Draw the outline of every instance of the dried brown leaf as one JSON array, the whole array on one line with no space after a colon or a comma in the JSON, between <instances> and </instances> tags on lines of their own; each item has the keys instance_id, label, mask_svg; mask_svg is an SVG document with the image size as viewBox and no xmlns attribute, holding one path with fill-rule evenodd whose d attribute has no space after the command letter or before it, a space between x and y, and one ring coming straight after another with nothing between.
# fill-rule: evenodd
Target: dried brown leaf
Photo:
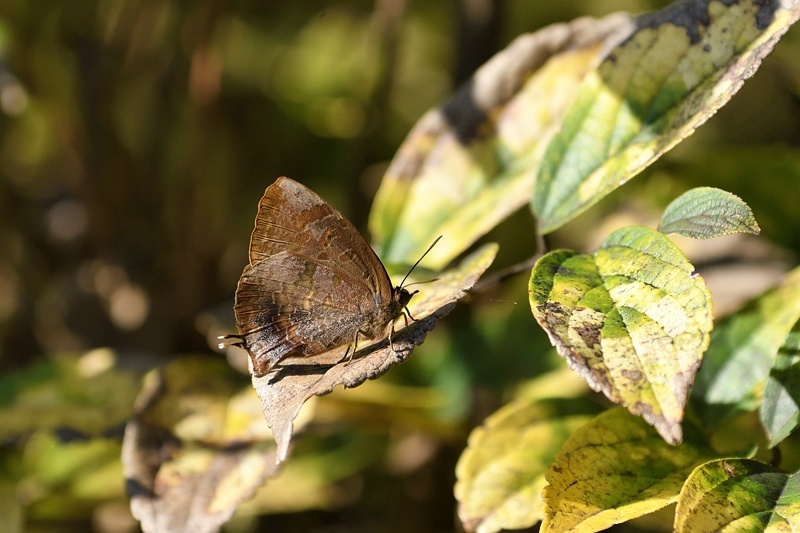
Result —
<instances>
[{"instance_id":1,"label":"dried brown leaf","mask_svg":"<svg viewBox=\"0 0 800 533\"><path fill-rule=\"evenodd\" d=\"M216 532L230 518L241 503L250 498L265 479L274 475L277 469L274 444L263 438L252 438L246 427L233 435L218 418L227 415L237 385L235 379L225 380L226 369L231 379L236 377L230 369L209 360L185 359L168 366L147 383L137 400L136 415L127 425L123 444L122 459L127 490L131 498L131 510L145 533ZM179 426L193 426L188 432L193 438L180 437L186 428Z\"/></svg>"}]
</instances>

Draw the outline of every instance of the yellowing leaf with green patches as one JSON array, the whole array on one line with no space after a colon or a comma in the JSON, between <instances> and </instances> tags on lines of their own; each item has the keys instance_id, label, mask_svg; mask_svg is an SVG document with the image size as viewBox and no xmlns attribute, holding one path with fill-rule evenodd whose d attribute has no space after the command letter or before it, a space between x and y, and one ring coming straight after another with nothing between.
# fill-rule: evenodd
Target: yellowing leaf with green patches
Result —
<instances>
[{"instance_id":1,"label":"yellowing leaf with green patches","mask_svg":"<svg viewBox=\"0 0 800 533\"><path fill-rule=\"evenodd\" d=\"M549 232L569 221L631 178L691 133L732 97L800 14L797 0L763 2L754 0L726 2L712 0L677 2L663 10L637 18L638 30L606 56L602 63L585 78L579 92L565 114L561 130L549 143L538 173L532 204L542 231Z\"/></svg>"},{"instance_id":2,"label":"yellowing leaf with green patches","mask_svg":"<svg viewBox=\"0 0 800 533\"><path fill-rule=\"evenodd\" d=\"M800 423L800 406L798 405L800 396L800 320L794 326L779 350L774 364L767 379L763 394L763 400L760 412L760 418L769 438L769 446L774 447L791 433Z\"/></svg>"},{"instance_id":3,"label":"yellowing leaf with green patches","mask_svg":"<svg viewBox=\"0 0 800 533\"><path fill-rule=\"evenodd\" d=\"M612 233L594 255L564 250L551 252L540 259L532 271L529 287L529 298L533 314L559 352L593 389L645 419L671 444L680 443L682 436L681 424L688 392L708 344L712 326L711 297L703 279L695 274L692 266L675 245L659 232L643 227L628 227Z\"/></svg>"},{"instance_id":4,"label":"yellowing leaf with green patches","mask_svg":"<svg viewBox=\"0 0 800 533\"><path fill-rule=\"evenodd\" d=\"M722 459L709 462L695 468L682 490L676 511L675 532L699 533L729 531L768 532L772 533L798 531L800 527L800 474L786 474L769 465L748 459Z\"/></svg>"},{"instance_id":5,"label":"yellowing leaf with green patches","mask_svg":"<svg viewBox=\"0 0 800 533\"><path fill-rule=\"evenodd\" d=\"M667 206L658 229L665 234L673 233L697 239L705 239L738 233L760 234L760 229L750 208L740 197L723 190L711 187L698 187L688 191L677 198Z\"/></svg>"},{"instance_id":6,"label":"yellowing leaf with green patches","mask_svg":"<svg viewBox=\"0 0 800 533\"><path fill-rule=\"evenodd\" d=\"M519 529L529 527L542 520L544 510L540 492L545 485L544 473L569 435L592 418L601 408L585 400L569 399L537 399L522 395L489 417L481 427L475 429L470 436L468 446L460 458L456 470L455 496L459 503L458 510L459 517L466 531L494 532L506 529Z\"/></svg>"},{"instance_id":7,"label":"yellowing leaf with green patches","mask_svg":"<svg viewBox=\"0 0 800 533\"><path fill-rule=\"evenodd\" d=\"M599 531L658 510L676 501L686 478L697 465L715 456L695 432L687 433L686 443L676 446L667 445L644 421L617 407L602 414L573 433L567 440L553 465L547 470L546 477L548 484L543 493L546 509L541 531Z\"/></svg>"},{"instance_id":8,"label":"yellowing leaf with green patches","mask_svg":"<svg viewBox=\"0 0 800 533\"><path fill-rule=\"evenodd\" d=\"M400 148L384 176L370 215L370 230L377 244L378 253L386 263L412 264L438 235L445 236L423 261L423 265L439 270L501 221L528 202L532 193L535 173L546 142L557 130L563 112L573 98L584 76L595 65L602 50L612 46L632 32L632 16L617 14L598 20L582 18L567 24L557 24L518 38L479 69L470 81L442 106L430 111L420 119Z\"/></svg>"},{"instance_id":9,"label":"yellowing leaf with green patches","mask_svg":"<svg viewBox=\"0 0 800 533\"><path fill-rule=\"evenodd\" d=\"M779 350L794 325L800 318L800 267L788 274L779 286L751 303L743 310L728 317L716 327L702 367L692 390L692 401L695 410L707 427L712 428L738 413L753 410L758 406L762 389Z\"/></svg>"}]
</instances>

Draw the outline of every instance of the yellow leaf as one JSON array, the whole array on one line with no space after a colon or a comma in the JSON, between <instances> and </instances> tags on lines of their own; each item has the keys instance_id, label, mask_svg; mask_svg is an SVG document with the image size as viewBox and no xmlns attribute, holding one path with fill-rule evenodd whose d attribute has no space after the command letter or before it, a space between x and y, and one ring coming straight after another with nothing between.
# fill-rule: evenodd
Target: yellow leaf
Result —
<instances>
[{"instance_id":1,"label":"yellow leaf","mask_svg":"<svg viewBox=\"0 0 800 533\"><path fill-rule=\"evenodd\" d=\"M669 446L648 426L640 419L632 416L623 409L617 408L604 413L579 429L569 437L546 475L548 485L542 494L546 505L546 515L540 530L587 532L599 531L655 511L677 501L683 482L695 466L715 456L702 441L694 436L679 446Z\"/></svg>"},{"instance_id":2,"label":"yellow leaf","mask_svg":"<svg viewBox=\"0 0 800 533\"><path fill-rule=\"evenodd\" d=\"M592 388L646 420L671 444L682 441L681 425L688 392L709 342L709 334L712 328L711 296L702 278L694 274L692 266L676 246L660 233L643 227L622 228L609 236L593 256L564 250L549 253L538 261L532 272L529 289L531 308L536 319L545 330L558 351Z\"/></svg>"},{"instance_id":3,"label":"yellow leaf","mask_svg":"<svg viewBox=\"0 0 800 533\"><path fill-rule=\"evenodd\" d=\"M543 503L540 492L545 485L544 473L569 434L584 424L599 410L599 406L584 400L555 398L537 399L526 395L516 399L489 417L481 427L475 429L470 436L468 446L462 455L456 469L457 482L455 487L459 516L466 530L485 533L509 529L518 529L532 526L543 518Z\"/></svg>"}]
</instances>

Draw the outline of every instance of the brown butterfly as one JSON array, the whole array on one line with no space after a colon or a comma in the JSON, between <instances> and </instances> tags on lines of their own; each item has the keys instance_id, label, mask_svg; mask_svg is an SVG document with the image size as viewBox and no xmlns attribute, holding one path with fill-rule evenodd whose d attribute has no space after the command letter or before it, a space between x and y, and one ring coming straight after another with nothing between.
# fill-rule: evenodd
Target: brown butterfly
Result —
<instances>
[{"instance_id":1,"label":"brown butterfly","mask_svg":"<svg viewBox=\"0 0 800 533\"><path fill-rule=\"evenodd\" d=\"M393 321L401 315L411 317L406 306L414 294L401 286L393 287L385 268L375 253L351 223L314 192L289 178L282 177L267 188L260 202L249 246L249 263L245 268L237 286L234 309L239 334L220 338L237 340L231 344L246 349L251 357L255 377L261 377L286 357L313 356L350 343L357 344L358 336L373 339L385 335L387 327L391 322L390 343L393 330Z\"/></svg>"}]
</instances>

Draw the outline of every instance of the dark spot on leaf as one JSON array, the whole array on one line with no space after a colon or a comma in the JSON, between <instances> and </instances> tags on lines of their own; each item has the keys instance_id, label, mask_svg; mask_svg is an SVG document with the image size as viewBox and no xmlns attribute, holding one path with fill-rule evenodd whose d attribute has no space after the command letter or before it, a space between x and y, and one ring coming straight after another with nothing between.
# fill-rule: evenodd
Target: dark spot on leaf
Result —
<instances>
[{"instance_id":1,"label":"dark spot on leaf","mask_svg":"<svg viewBox=\"0 0 800 533\"><path fill-rule=\"evenodd\" d=\"M467 145L478 138L482 127L488 120L488 114L486 110L482 109L476 101L474 95L474 82L470 79L442 108L442 113L461 144Z\"/></svg>"},{"instance_id":2,"label":"dark spot on leaf","mask_svg":"<svg viewBox=\"0 0 800 533\"><path fill-rule=\"evenodd\" d=\"M759 30L763 30L771 24L775 17L775 13L779 6L779 2L776 0L759 0L754 2L755 4L759 6L756 16L756 25Z\"/></svg>"},{"instance_id":3,"label":"dark spot on leaf","mask_svg":"<svg viewBox=\"0 0 800 533\"><path fill-rule=\"evenodd\" d=\"M587 324L574 328L574 330L580 337L588 347L592 348L600 345L600 338L602 330L602 324Z\"/></svg>"},{"instance_id":4,"label":"dark spot on leaf","mask_svg":"<svg viewBox=\"0 0 800 533\"><path fill-rule=\"evenodd\" d=\"M643 376L642 372L638 370L623 370L622 372L623 376L632 381L640 381Z\"/></svg>"},{"instance_id":5,"label":"dark spot on leaf","mask_svg":"<svg viewBox=\"0 0 800 533\"><path fill-rule=\"evenodd\" d=\"M675 4L667 9L644 16L640 18L639 27L641 28L648 27L656 30L664 24L670 23L685 30L690 40L691 44L695 44L700 41L703 31L710 23L710 17L708 11L708 1L701 2L684 2Z\"/></svg>"},{"instance_id":6,"label":"dark spot on leaf","mask_svg":"<svg viewBox=\"0 0 800 533\"><path fill-rule=\"evenodd\" d=\"M565 326L568 322L572 311L559 303L555 302L548 302L543 306L539 308L544 316L544 320L548 328L552 328L558 326Z\"/></svg>"}]
</instances>

